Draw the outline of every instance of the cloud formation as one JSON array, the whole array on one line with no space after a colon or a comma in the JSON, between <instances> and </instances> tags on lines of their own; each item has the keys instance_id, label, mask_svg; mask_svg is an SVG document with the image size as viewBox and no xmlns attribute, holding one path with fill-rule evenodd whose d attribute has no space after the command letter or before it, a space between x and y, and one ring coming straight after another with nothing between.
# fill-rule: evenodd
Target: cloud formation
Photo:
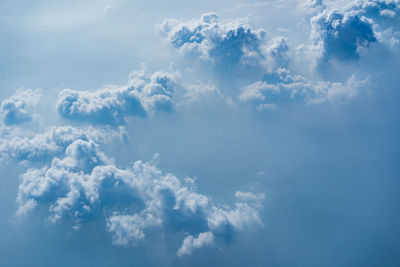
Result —
<instances>
[{"instance_id":1,"label":"cloud formation","mask_svg":"<svg viewBox=\"0 0 400 267\"><path fill-rule=\"evenodd\" d=\"M166 72L156 72L149 77L145 73L144 68L140 71L135 71L131 73L129 83L125 86L119 87L115 86L111 86L92 92L66 89L61 91L59 95L58 106L58 112L64 118L75 121L114 125L123 124L126 116L145 116L160 111L172 111L174 102L172 96L175 85L174 80L174 75Z\"/></svg>"},{"instance_id":2,"label":"cloud formation","mask_svg":"<svg viewBox=\"0 0 400 267\"><path fill-rule=\"evenodd\" d=\"M330 6L324 6L324 10L311 19L312 31L312 38L316 47L320 48L321 54L318 65L320 71L324 72L333 60L337 60L343 62L349 62L358 60L361 52L368 49L374 43L384 44L389 48L396 46L398 47L400 36L400 18L399 14L400 6L400 2L396 0L375 0L371 1L352 1L341 6L336 5Z\"/></svg>"},{"instance_id":3,"label":"cloud formation","mask_svg":"<svg viewBox=\"0 0 400 267\"><path fill-rule=\"evenodd\" d=\"M26 131L22 131L13 129L3 129L2 133L2 137L0 141L0 161L16 160L22 162L32 161L37 162L51 158L58 154L63 153L68 146L73 142L77 140L90 141L101 143L122 137L123 133L123 128L121 128L117 131L106 128L102 129L91 127L92 126L79 128L70 126L53 126L40 133L30 133Z\"/></svg>"},{"instance_id":4,"label":"cloud formation","mask_svg":"<svg viewBox=\"0 0 400 267\"><path fill-rule=\"evenodd\" d=\"M194 237L190 235L185 238L182 245L177 252L178 256L183 256L192 254L193 250L196 249L209 245L211 245L214 241L214 234L211 232L203 232L205 233L200 233L197 238Z\"/></svg>"},{"instance_id":5,"label":"cloud formation","mask_svg":"<svg viewBox=\"0 0 400 267\"><path fill-rule=\"evenodd\" d=\"M342 61L349 61L358 59L359 55L359 50L377 41L370 22L365 18L353 13L343 13L337 10L332 11L325 11L319 15L313 18L311 22L313 27L317 43L322 46L323 54L321 60L324 65L332 59L336 59Z\"/></svg>"},{"instance_id":6,"label":"cloud formation","mask_svg":"<svg viewBox=\"0 0 400 267\"><path fill-rule=\"evenodd\" d=\"M208 1L179 5L164 4L172 9L154 13L155 3L144 4L131 3L122 10L96 3L75 4L79 10L90 9L103 18L96 23L86 23L75 30L51 26L51 22L69 3L56 4L49 10L27 5L25 14L45 15L47 22L40 29L18 14L8 19L3 57L9 67L2 88L15 88L15 83L41 84L45 90L46 103L54 103L53 89L70 83L72 89L59 91L56 116L41 107L40 125L25 122L34 121L39 92L24 89L0 104L0 146L2 218L6 259L0 257L0 266L20 265L13 256L23 246L30 256L26 259L36 266L53 265L130 265L134 256L136 264L143 266L195 265L201 266L212 258L224 265L267 265L342 266L346 262L374 262L365 257L365 239L384 236L377 227L388 233L397 227L391 211L396 208L387 188L396 188L388 176L397 177L392 155L397 155L396 101L400 44L399 1L390 0L340 1L277 1L239 4L232 8ZM152 22L170 17L187 17L187 11L212 9L213 5L226 17L249 15L251 19L224 20L212 12L190 20L165 20L158 27L171 52L171 56L152 38ZM107 78L115 79L139 59L151 62L157 67L176 66L181 75L169 72L146 73L142 70L132 73L128 82L99 88ZM265 195L233 190L234 185L244 186L255 181L259 190L276 191L276 198L269 203L268 216L262 214ZM154 161L142 161L155 151L168 156L161 169ZM378 212L363 211L360 199L375 194L373 206ZM347 103L363 94L371 85L380 90L345 107L330 104ZM29 227L17 228L22 224L8 225L7 218L15 213ZM194 180L177 173L192 173L201 177L201 190L197 190ZM263 215L269 227L253 236L247 231L263 226ZM213 251L236 241L244 241L217 255ZM257 114L248 110L249 106L258 110L275 109L286 111ZM124 133L133 135L129 142L114 144ZM234 196L219 201L209 192L216 192L222 199L230 189ZM83 83L97 91L78 90ZM391 253L382 245L379 249L389 258ZM379 228L372 217L384 218ZM322 251L334 251L319 257L312 257ZM327 103L315 109L306 106ZM18 180L14 173L24 168ZM14 228L22 238L16 241ZM336 244L348 244L338 251ZM341 217L341 223L328 219ZM242 258L239 251L252 256ZM172 111L168 116L155 114ZM190 257L199 251L202 257ZM338 190L329 190L334 183ZM16 197L14 190L19 185Z\"/></svg>"},{"instance_id":7,"label":"cloud formation","mask_svg":"<svg viewBox=\"0 0 400 267\"><path fill-rule=\"evenodd\" d=\"M273 60L272 64L278 63L287 64L285 56L288 48L284 39L280 38L267 41L265 31L261 29L254 29L248 25L240 21L231 21L219 22L218 16L214 13L209 13L201 15L200 19L184 22L171 19L167 19L157 27L168 43L169 43L182 54L186 56L190 56L204 61L219 69L234 68L238 67L243 68L247 66L262 66L269 63L269 60Z\"/></svg>"},{"instance_id":8,"label":"cloud formation","mask_svg":"<svg viewBox=\"0 0 400 267\"><path fill-rule=\"evenodd\" d=\"M164 174L151 162L135 161L131 167L124 169L117 168L93 140L76 139L67 146L63 158L54 157L49 166L28 169L21 177L17 200L19 207L16 215L22 216L39 205L48 208L48 222L54 223L64 220L72 221L75 229L79 229L82 224L93 219L103 218L106 222L107 231L112 233L114 245L128 245L145 239L146 229L157 227L171 233L189 233L178 252L179 256L190 254L192 250L211 244L214 239L219 242L228 243L234 238L236 233L252 225L262 225L259 211L262 207L261 202L264 196L252 194L252 200L245 197L250 195L243 193L237 193L237 201L234 208L215 204L210 197L197 193L193 179L187 178L182 182L172 174ZM195 234L198 238L189 238Z\"/></svg>"},{"instance_id":9,"label":"cloud formation","mask_svg":"<svg viewBox=\"0 0 400 267\"><path fill-rule=\"evenodd\" d=\"M262 81L257 82L243 88L238 96L239 100L253 104L258 110L269 109L274 109L281 105L296 101L301 101L307 104L319 104L328 102L335 103L344 103L357 96L361 88L365 87L368 83L368 78L361 80L357 80L355 76L351 76L345 83L339 82L321 81L313 82L299 75L293 75L286 69L279 69L275 72L271 73L265 75Z\"/></svg>"},{"instance_id":10,"label":"cloud formation","mask_svg":"<svg viewBox=\"0 0 400 267\"><path fill-rule=\"evenodd\" d=\"M398 30L400 26L394 22L399 21L400 9L400 1L396 0L370 0L368 1L354 1L351 7L351 9L356 11L361 14L376 21L376 23L383 24L386 22L390 23L390 25L396 27ZM389 26L388 24L384 26Z\"/></svg>"},{"instance_id":11,"label":"cloud formation","mask_svg":"<svg viewBox=\"0 0 400 267\"><path fill-rule=\"evenodd\" d=\"M0 113L4 124L9 125L14 125L30 121L32 120L34 115L35 115L32 111L34 107L39 101L41 97L41 89L34 90L28 89L19 89L14 95L9 98L3 100L0 105Z\"/></svg>"}]
</instances>

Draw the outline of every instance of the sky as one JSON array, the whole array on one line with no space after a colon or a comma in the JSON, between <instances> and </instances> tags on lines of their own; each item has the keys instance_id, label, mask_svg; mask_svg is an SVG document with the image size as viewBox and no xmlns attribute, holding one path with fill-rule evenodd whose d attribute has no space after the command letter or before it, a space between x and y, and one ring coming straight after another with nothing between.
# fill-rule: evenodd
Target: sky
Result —
<instances>
[{"instance_id":1,"label":"sky","mask_svg":"<svg viewBox=\"0 0 400 267\"><path fill-rule=\"evenodd\" d=\"M399 202L400 146L399 138L400 0L339 0L198 1L74 0L47 1L2 0L0 6L0 266L331 266L400 266Z\"/></svg>"}]
</instances>

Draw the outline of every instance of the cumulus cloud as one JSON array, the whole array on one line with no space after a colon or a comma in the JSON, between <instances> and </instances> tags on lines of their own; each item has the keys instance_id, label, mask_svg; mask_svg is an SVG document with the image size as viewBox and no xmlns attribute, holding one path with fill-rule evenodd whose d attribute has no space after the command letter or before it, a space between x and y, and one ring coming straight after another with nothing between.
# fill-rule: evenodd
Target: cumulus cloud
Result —
<instances>
[{"instance_id":1,"label":"cumulus cloud","mask_svg":"<svg viewBox=\"0 0 400 267\"><path fill-rule=\"evenodd\" d=\"M145 215L141 214L127 215L115 214L109 217L107 221L107 230L113 234L113 243L116 245L125 246L132 242L144 240L145 236L144 229L152 226L156 226L161 224L162 222L160 218L153 217L151 213L146 213Z\"/></svg>"},{"instance_id":2,"label":"cumulus cloud","mask_svg":"<svg viewBox=\"0 0 400 267\"><path fill-rule=\"evenodd\" d=\"M399 44L400 40L400 1L396 0L374 0L370 1L357 1L351 6L351 10L359 14L368 18L372 22L374 31L377 37L378 41L386 45L388 48L398 50L400 48Z\"/></svg>"},{"instance_id":3,"label":"cumulus cloud","mask_svg":"<svg viewBox=\"0 0 400 267\"><path fill-rule=\"evenodd\" d=\"M182 182L172 174L164 174L151 162L136 161L131 167L124 169L117 168L100 150L98 145L92 140L87 141L78 139L67 146L63 158L54 157L49 166L28 169L22 176L17 198L18 207L17 215L22 216L32 210L39 205L48 209L48 222L55 223L65 219L73 222L74 228L78 229L86 222L94 218L103 218L106 222L106 230L112 234L114 245L134 244L145 239L146 229L154 227L173 233L187 233L198 237L186 238L178 252L180 256L190 254L192 250L212 243L214 239L219 242L228 243L232 241L236 233L253 225L263 225L260 218L261 204L255 204L251 194L241 193L234 208L215 204L210 197L197 193L193 179L186 179Z\"/></svg>"},{"instance_id":4,"label":"cumulus cloud","mask_svg":"<svg viewBox=\"0 0 400 267\"><path fill-rule=\"evenodd\" d=\"M81 140L88 141L92 140L99 143L122 137L124 129L120 128L118 131L105 128L104 129L100 129L92 127L84 127L80 128L69 126L53 126L40 133L29 133L29 132L3 128L2 135L0 142L0 161L15 160L23 162L30 161L40 161L64 152L68 145L77 140Z\"/></svg>"},{"instance_id":5,"label":"cumulus cloud","mask_svg":"<svg viewBox=\"0 0 400 267\"><path fill-rule=\"evenodd\" d=\"M210 245L214 242L214 234L211 232L203 232L205 233L200 233L197 238L194 237L190 235L185 238L182 245L178 251L177 253L179 257L180 256L188 255L192 254L193 250L201 248L205 246Z\"/></svg>"},{"instance_id":6,"label":"cumulus cloud","mask_svg":"<svg viewBox=\"0 0 400 267\"><path fill-rule=\"evenodd\" d=\"M397 0L372 0L368 1L351 1L346 4L341 5L324 5L324 10L311 19L312 31L312 38L316 46L321 52L321 56L319 59L318 66L321 71L325 71L333 60L337 60L343 62L356 61L360 56L360 52L367 50L373 43L384 45L389 48L398 47L400 36L400 2Z\"/></svg>"},{"instance_id":7,"label":"cumulus cloud","mask_svg":"<svg viewBox=\"0 0 400 267\"><path fill-rule=\"evenodd\" d=\"M352 6L351 9L356 11L374 20L381 24L382 23L389 22L391 26L400 27L398 24L394 23L399 20L400 10L400 1L396 0L370 0L368 1L355 1Z\"/></svg>"},{"instance_id":8,"label":"cumulus cloud","mask_svg":"<svg viewBox=\"0 0 400 267\"><path fill-rule=\"evenodd\" d=\"M160 111L172 111L174 102L172 95L175 84L174 81L174 75L166 72L156 72L149 77L145 73L144 68L140 71L135 71L130 74L130 79L127 85L121 87L111 86L92 92L66 89L60 92L58 103L58 112L64 118L71 120L113 125L118 124L123 124L126 116L145 116Z\"/></svg>"},{"instance_id":9,"label":"cumulus cloud","mask_svg":"<svg viewBox=\"0 0 400 267\"><path fill-rule=\"evenodd\" d=\"M355 76L351 76L345 83L341 82L319 81L311 81L299 75L293 75L286 69L279 69L275 72L265 75L263 80L242 88L241 92L238 97L240 101L251 103L256 106L258 110L269 109L275 109L278 105L295 101L301 101L310 104L319 104L328 102L335 103L343 103L347 102L358 94L361 88L366 87L368 83L368 78L359 81Z\"/></svg>"},{"instance_id":10,"label":"cumulus cloud","mask_svg":"<svg viewBox=\"0 0 400 267\"><path fill-rule=\"evenodd\" d=\"M272 71L278 68L287 68L290 60L288 55L289 47L287 43L287 38L286 38L280 36L276 37L275 37L268 41L265 51L269 69L267 70Z\"/></svg>"},{"instance_id":11,"label":"cumulus cloud","mask_svg":"<svg viewBox=\"0 0 400 267\"><path fill-rule=\"evenodd\" d=\"M35 115L33 109L39 101L41 96L41 90L39 89L34 90L28 89L19 89L14 95L9 98L3 100L0 105L0 113L4 124L8 125L12 125L19 124L25 122L31 121Z\"/></svg>"},{"instance_id":12,"label":"cumulus cloud","mask_svg":"<svg viewBox=\"0 0 400 267\"><path fill-rule=\"evenodd\" d=\"M266 37L266 32L261 29L254 29L248 25L240 21L231 21L219 22L218 16L214 13L202 14L200 19L184 22L171 19L166 20L158 25L158 29L168 42L183 55L190 56L204 61L210 63L215 67L220 69L250 66L260 66L268 64L268 59L272 59L276 63L281 60L285 65L287 63L284 55L288 49L284 39L277 39L267 42Z\"/></svg>"},{"instance_id":13,"label":"cumulus cloud","mask_svg":"<svg viewBox=\"0 0 400 267\"><path fill-rule=\"evenodd\" d=\"M20 219L34 211L40 210L40 216L44 213L48 224L68 222L77 231L93 220L104 221L104 231L110 236L114 245L120 246L139 245L153 229L183 239L175 251L179 257L191 255L195 250L232 242L237 234L254 226L263 227L260 213L266 195L239 191L235 192L235 201L229 205L217 204L210 196L199 193L192 178L180 179L173 174L162 172L154 162L135 161L127 167L121 167L103 152L101 145L105 142L123 136L123 126L117 130L111 126L124 124L128 116L150 116L160 111L171 111L179 107L206 99L222 101L235 107L230 92L242 102L252 104L257 110L274 109L293 103L317 104L328 103L346 103L358 95L369 84L369 78L359 79L351 73L340 81L327 81L305 70L300 76L291 67L291 57L288 38L280 36L268 38L262 29L255 29L243 22L237 21L220 21L215 13L209 13L191 21L166 20L158 26L167 41L181 54L205 63L212 68L237 68L241 70L247 66L261 66L261 75L254 80L251 72L243 70L243 76L237 75L244 83L214 84L210 81L193 81L192 77L187 78L189 84L181 95L182 99L176 99L176 74L165 72L157 72L147 76L144 70L132 72L125 86L108 86L97 91L61 90L57 105L59 115L67 120L92 124L112 125L103 129L93 127L53 126L40 133L25 132L8 126L31 120L34 113L31 109L38 101L41 92L29 90L20 91L2 102L0 111L5 125L0 125L0 160L34 163L21 175L18 189L16 214ZM313 47L320 52L319 68L338 60L343 63L356 62L372 44L383 42L388 35L395 44L399 27L399 1L357 1L342 9L333 9L319 1L307 1L304 8L313 8L315 13L320 13L311 19Z\"/></svg>"},{"instance_id":14,"label":"cumulus cloud","mask_svg":"<svg viewBox=\"0 0 400 267\"><path fill-rule=\"evenodd\" d=\"M364 17L351 12L346 13L336 10L327 10L311 19L316 43L322 47L322 56L321 60L324 65L332 59L344 61L356 60L359 56L359 50L364 47L368 47L371 43L376 42L377 40L373 31L371 22Z\"/></svg>"}]
</instances>

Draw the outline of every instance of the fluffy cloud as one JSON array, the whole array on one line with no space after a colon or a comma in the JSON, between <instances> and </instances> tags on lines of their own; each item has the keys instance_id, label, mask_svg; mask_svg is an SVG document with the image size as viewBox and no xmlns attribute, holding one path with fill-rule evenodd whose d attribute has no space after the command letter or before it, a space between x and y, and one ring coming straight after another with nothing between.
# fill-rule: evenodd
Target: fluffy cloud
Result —
<instances>
[{"instance_id":1,"label":"fluffy cloud","mask_svg":"<svg viewBox=\"0 0 400 267\"><path fill-rule=\"evenodd\" d=\"M267 42L265 30L259 29L254 29L242 22L236 21L219 22L218 17L215 13L202 14L200 19L184 22L170 19L166 20L158 26L159 31L163 34L167 42L184 55L189 55L207 62L220 69L225 68L231 68L249 66L256 66L269 64L268 59L273 60L272 64L280 62L287 64L285 54L288 48L284 39L277 39Z\"/></svg>"},{"instance_id":2,"label":"fluffy cloud","mask_svg":"<svg viewBox=\"0 0 400 267\"><path fill-rule=\"evenodd\" d=\"M388 48L398 50L400 47L400 1L396 0L376 0L374 1L358 1L353 4L351 8L353 10L359 14L368 18L372 22L374 31L377 37L378 41L386 45Z\"/></svg>"},{"instance_id":3,"label":"fluffy cloud","mask_svg":"<svg viewBox=\"0 0 400 267\"><path fill-rule=\"evenodd\" d=\"M121 138L123 133L123 128L121 128L117 131L105 128L106 129L100 129L92 127L77 128L70 126L53 126L41 133L29 133L29 132L3 128L2 137L0 141L0 161L15 160L23 162L30 161L40 161L64 152L67 147L73 142L77 140L104 142L116 138Z\"/></svg>"},{"instance_id":4,"label":"fluffy cloud","mask_svg":"<svg viewBox=\"0 0 400 267\"><path fill-rule=\"evenodd\" d=\"M395 22L398 22L400 13L400 1L396 0L371 0L369 1L355 1L352 6L351 9L356 11L363 15L367 16L375 21L380 24L385 24L387 21L389 24L383 26L393 26L399 28L400 26Z\"/></svg>"},{"instance_id":5,"label":"fluffy cloud","mask_svg":"<svg viewBox=\"0 0 400 267\"><path fill-rule=\"evenodd\" d=\"M346 61L358 59L359 55L359 50L364 47L368 47L372 43L377 41L377 40L373 31L371 22L365 18L351 12L343 13L337 10L327 10L312 19L312 24L314 32L315 41L322 47L323 52L321 60L324 65L332 59Z\"/></svg>"},{"instance_id":6,"label":"fluffy cloud","mask_svg":"<svg viewBox=\"0 0 400 267\"><path fill-rule=\"evenodd\" d=\"M112 86L92 92L66 89L60 92L58 103L58 112L62 117L70 120L81 121L103 124L123 124L126 116L145 116L160 111L171 111L173 108L173 100L172 95L175 84L173 74L162 72L156 72L149 77L145 76L144 70L132 72L128 84L122 87Z\"/></svg>"},{"instance_id":7,"label":"fluffy cloud","mask_svg":"<svg viewBox=\"0 0 400 267\"><path fill-rule=\"evenodd\" d=\"M214 241L214 234L211 232L203 232L205 233L200 233L197 238L194 237L190 235L184 239L183 243L181 247L177 252L178 256L181 256L188 255L192 254L193 250L196 249L209 245L211 245Z\"/></svg>"},{"instance_id":8,"label":"fluffy cloud","mask_svg":"<svg viewBox=\"0 0 400 267\"><path fill-rule=\"evenodd\" d=\"M312 37L316 45L321 51L322 55L319 62L319 66L320 70L324 71L326 66L329 66L332 60L345 61L353 61L358 59L361 51L369 48L371 44L376 43L383 44L390 48L398 47L400 36L400 2L397 0L374 0L370 1L352 1L346 5L339 6L335 5L331 6L325 6L322 12L311 19L312 31Z\"/></svg>"},{"instance_id":9,"label":"fluffy cloud","mask_svg":"<svg viewBox=\"0 0 400 267\"><path fill-rule=\"evenodd\" d=\"M9 98L3 100L0 105L0 113L4 124L9 125L13 125L18 124L32 120L33 116L32 108L37 104L41 96L41 90L37 89L38 90L24 89L19 89L14 95Z\"/></svg>"},{"instance_id":10,"label":"fluffy cloud","mask_svg":"<svg viewBox=\"0 0 400 267\"><path fill-rule=\"evenodd\" d=\"M254 195L246 193L237 193L237 201L234 208L215 204L210 197L197 193L193 179L187 178L182 182L175 176L171 174L164 174L152 163L137 161L129 168L121 169L117 167L99 150L99 146L92 140L86 141L79 138L67 146L63 158L55 157L47 167L28 169L21 177L17 200L19 207L17 215L21 216L34 209L38 205L48 208L48 222L55 223L64 219L73 222L74 228L79 229L82 224L94 218L105 218L107 230L112 234L114 245L125 245L145 239L145 232L147 228L157 227L171 233L189 233L178 252L180 256L188 254L194 249L211 244L214 240L223 243L230 242L238 231L244 230L251 225L262 225L259 210L262 206L258 200L254 204Z\"/></svg>"},{"instance_id":11,"label":"fluffy cloud","mask_svg":"<svg viewBox=\"0 0 400 267\"><path fill-rule=\"evenodd\" d=\"M314 82L307 79L299 75L292 75L287 69L279 69L275 72L265 75L263 80L252 84L246 87L242 88L241 92L238 97L240 101L252 103L260 110L265 109L274 109L280 104L296 101L303 101L308 104L319 104L327 102L338 103L347 102L358 94L360 89L364 87L368 84L368 78L362 80L358 80L352 75L345 83L339 82L322 81Z\"/></svg>"},{"instance_id":12,"label":"fluffy cloud","mask_svg":"<svg viewBox=\"0 0 400 267\"><path fill-rule=\"evenodd\" d=\"M271 71L277 68L284 68L288 67L289 61L288 50L289 52L289 47L287 43L287 38L286 38L280 36L272 38L270 41L268 41L265 51L267 62L269 62L269 71Z\"/></svg>"}]
</instances>

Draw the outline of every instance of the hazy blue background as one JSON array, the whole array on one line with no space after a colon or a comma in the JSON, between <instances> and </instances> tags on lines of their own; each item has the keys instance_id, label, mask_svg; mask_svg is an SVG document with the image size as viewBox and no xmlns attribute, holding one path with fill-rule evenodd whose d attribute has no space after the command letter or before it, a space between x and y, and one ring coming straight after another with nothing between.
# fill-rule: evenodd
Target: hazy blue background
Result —
<instances>
[{"instance_id":1,"label":"hazy blue background","mask_svg":"<svg viewBox=\"0 0 400 267\"><path fill-rule=\"evenodd\" d=\"M389 60L380 56L381 50L373 48L356 62L340 62L334 71L327 76L313 72L308 76L317 80L327 77L333 81L342 81L343 72L372 77L367 90L344 104L328 103L313 105L296 102L275 110L258 110L240 103L236 98L241 87L226 86L237 105L235 109L219 100L207 99L185 106L171 113L163 113L144 118L128 117L125 127L130 138L101 146L108 156L115 158L116 166L125 167L137 160L150 161L155 153L160 153L159 166L162 171L172 173L179 177L197 177L198 191L219 203L232 204L235 190L265 193L261 218L265 227L244 230L231 244L200 249L187 257L179 258L175 254L180 245L182 235L160 242L161 230L150 231L145 239L136 246L121 247L112 245L111 235L104 230L104 221L91 221L79 231L73 230L68 221L53 225L44 222L45 211L38 209L22 221L13 216L17 209L16 198L21 175L27 169L16 160L2 164L0 171L0 266L284 266L398 266L400 262L400 217L398 210L400 180L399 104L399 50L393 50ZM250 16L250 25L256 29L263 28L269 37L283 32L291 49L303 43L310 45L310 11L303 10L296 1L270 1L250 7L251 1L102 1L5 1L0 2L0 98L8 98L19 88L41 88L43 96L37 107L40 120L21 126L36 131L51 125L82 124L61 119L56 110L57 93L64 88L93 91L108 84L125 85L130 71L139 69L142 62L146 63L148 71L167 70L173 62L173 69L181 72L184 85L201 81L218 85L225 92L222 84L233 78L217 74L207 80L207 72L188 75L182 62L190 59L180 58L156 31L155 25L170 17L184 21L199 18L202 13L215 11L221 20ZM307 73L309 67L293 62L290 70Z\"/></svg>"}]
</instances>

